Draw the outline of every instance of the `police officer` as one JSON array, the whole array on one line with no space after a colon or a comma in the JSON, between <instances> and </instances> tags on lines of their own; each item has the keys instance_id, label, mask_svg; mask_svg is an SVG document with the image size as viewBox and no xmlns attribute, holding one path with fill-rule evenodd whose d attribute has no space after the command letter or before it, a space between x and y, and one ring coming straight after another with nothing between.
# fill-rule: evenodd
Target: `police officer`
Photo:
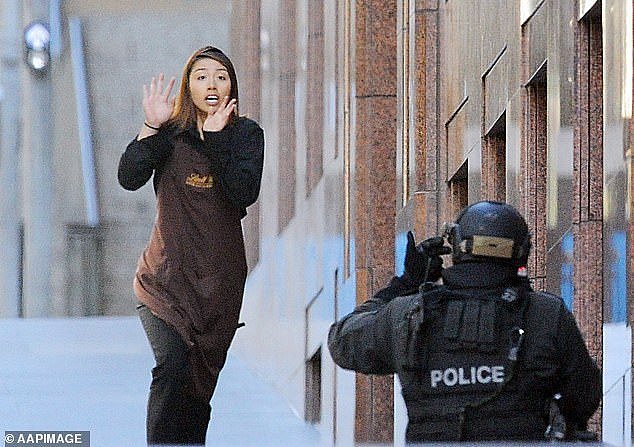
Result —
<instances>
[{"instance_id":1,"label":"police officer","mask_svg":"<svg viewBox=\"0 0 634 447\"><path fill-rule=\"evenodd\" d=\"M442 237L431 238L416 246L412 233L408 233L404 275L392 278L391 283L330 328L328 343L332 357L339 366L368 374L398 374L409 417L406 438L408 442L466 440L543 440L549 424L548 418L553 396L558 395L558 408L567 422L568 432L584 428L600 402L602 388L600 371L589 355L573 316L558 296L532 290L526 277L526 265L530 248L530 236L525 219L512 207L504 203L485 201L468 206L460 213L455 223L447 226L446 236L452 248L445 246ZM443 269L441 255L452 253L453 266Z\"/></svg>"}]
</instances>

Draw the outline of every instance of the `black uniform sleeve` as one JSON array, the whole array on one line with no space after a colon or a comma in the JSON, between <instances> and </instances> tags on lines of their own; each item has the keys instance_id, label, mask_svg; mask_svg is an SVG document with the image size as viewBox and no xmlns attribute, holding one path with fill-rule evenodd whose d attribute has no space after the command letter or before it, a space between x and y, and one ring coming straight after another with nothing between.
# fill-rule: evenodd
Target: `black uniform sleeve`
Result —
<instances>
[{"instance_id":1,"label":"black uniform sleeve","mask_svg":"<svg viewBox=\"0 0 634 447\"><path fill-rule=\"evenodd\" d=\"M560 374L561 383L560 387L562 396L561 407L562 413L568 422L572 422L580 429L585 429L588 420L598 408L602 395L602 376L600 370L590 356L573 316L567 309L563 308L559 322L558 352L562 355Z\"/></svg>"},{"instance_id":2,"label":"black uniform sleeve","mask_svg":"<svg viewBox=\"0 0 634 447\"><path fill-rule=\"evenodd\" d=\"M351 313L331 326L328 337L328 346L332 357L336 364L344 368L368 374L390 374L398 371L398 350L396 345L399 339L398 332L400 327L399 323L403 321L408 307L407 297L393 299L412 291L411 286L402 282L402 278L394 277L388 286L378 292L370 299L360 305Z\"/></svg>"},{"instance_id":3,"label":"black uniform sleeve","mask_svg":"<svg viewBox=\"0 0 634 447\"><path fill-rule=\"evenodd\" d=\"M384 304L374 310L360 311L356 310L331 326L328 338L328 346L332 357L336 364L343 368L353 370L367 374L388 374L396 372L391 353L392 337L391 331L387 324L390 319L388 314L390 309ZM368 308L373 307L368 301L360 305Z\"/></svg>"},{"instance_id":4,"label":"black uniform sleeve","mask_svg":"<svg viewBox=\"0 0 634 447\"><path fill-rule=\"evenodd\" d=\"M159 169L169 156L172 150L172 146L169 141L167 131L161 130L159 133L139 140L135 137L133 141L129 143L125 151L121 156L118 169L118 180L121 186L127 190L136 190L143 186L152 176L154 170Z\"/></svg>"},{"instance_id":5,"label":"black uniform sleeve","mask_svg":"<svg viewBox=\"0 0 634 447\"><path fill-rule=\"evenodd\" d=\"M386 287L380 290L374 295L373 299L379 299L386 302L391 300L399 296L403 296L415 293L418 289L418 284L410 280L408 274L404 274L401 276L394 276Z\"/></svg>"},{"instance_id":6,"label":"black uniform sleeve","mask_svg":"<svg viewBox=\"0 0 634 447\"><path fill-rule=\"evenodd\" d=\"M227 126L219 132L204 132L204 141L205 155L210 159L213 172L218 176L222 188L234 205L240 208L246 208L257 200L259 193L262 175L264 156L264 137L263 130L252 120L242 118L237 123Z\"/></svg>"}]
</instances>

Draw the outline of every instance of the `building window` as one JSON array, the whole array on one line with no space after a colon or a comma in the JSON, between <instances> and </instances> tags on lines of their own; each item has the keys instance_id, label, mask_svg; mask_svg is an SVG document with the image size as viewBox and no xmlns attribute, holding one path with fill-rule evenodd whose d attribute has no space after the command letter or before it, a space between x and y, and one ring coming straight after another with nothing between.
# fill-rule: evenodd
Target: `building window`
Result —
<instances>
[{"instance_id":1,"label":"building window","mask_svg":"<svg viewBox=\"0 0 634 447\"><path fill-rule=\"evenodd\" d=\"M545 62L537 71L526 86L526 109L525 150L523 159L524 185L524 192L525 216L532 234L532 249L528 264L529 275L533 278L536 290L545 290L546 272L547 236L546 218L547 184L547 87L546 66Z\"/></svg>"},{"instance_id":2,"label":"building window","mask_svg":"<svg viewBox=\"0 0 634 447\"><path fill-rule=\"evenodd\" d=\"M460 167L449 181L450 205L451 206L450 213L452 220L463 209L468 205L468 162L466 162Z\"/></svg>"},{"instance_id":3,"label":"building window","mask_svg":"<svg viewBox=\"0 0 634 447\"><path fill-rule=\"evenodd\" d=\"M307 422L315 424L320 422L321 418L321 347L317 349L314 355L307 360L305 370L306 377L305 382L305 419Z\"/></svg>"},{"instance_id":4,"label":"building window","mask_svg":"<svg viewBox=\"0 0 634 447\"><path fill-rule=\"evenodd\" d=\"M490 199L502 202L506 202L506 113L503 113L485 136L483 140L482 152L482 196Z\"/></svg>"},{"instance_id":5,"label":"building window","mask_svg":"<svg viewBox=\"0 0 634 447\"><path fill-rule=\"evenodd\" d=\"M466 127L466 108L469 98L465 96L462 101L450 116L445 124L445 149L446 173L444 178L447 182L449 198L449 207L444 214L445 221L453 221L459 212L469 204L468 193L469 188L468 181L468 176L469 172L468 161L463 155L462 150L465 146L464 141L464 130Z\"/></svg>"},{"instance_id":6,"label":"building window","mask_svg":"<svg viewBox=\"0 0 634 447\"><path fill-rule=\"evenodd\" d=\"M469 97L465 96L455 110L451 114L445 124L445 144L446 170L445 178L448 182L461 167L465 159L464 151L465 145L465 130L467 127L467 114L469 101Z\"/></svg>"}]
</instances>

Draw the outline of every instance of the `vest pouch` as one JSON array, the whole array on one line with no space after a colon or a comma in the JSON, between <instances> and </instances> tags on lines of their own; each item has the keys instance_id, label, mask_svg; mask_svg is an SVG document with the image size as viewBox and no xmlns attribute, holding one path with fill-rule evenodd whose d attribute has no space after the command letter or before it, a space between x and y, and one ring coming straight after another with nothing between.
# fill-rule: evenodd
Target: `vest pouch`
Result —
<instances>
[{"instance_id":1,"label":"vest pouch","mask_svg":"<svg viewBox=\"0 0 634 447\"><path fill-rule=\"evenodd\" d=\"M447 304L447 309L442 333L448 350L476 350L482 352L492 352L496 350L496 341L499 334L496 334L496 304L494 300L488 299L466 298L468 299L451 299Z\"/></svg>"},{"instance_id":2,"label":"vest pouch","mask_svg":"<svg viewBox=\"0 0 634 447\"><path fill-rule=\"evenodd\" d=\"M397 342L396 347L397 351L395 357L401 361L400 369L406 371L413 370L417 370L425 366L427 359L427 346L423 341L423 333L425 329L425 319L428 316L424 308L421 304L421 300L417 299L412 301L408 309L405 310L404 317L398 321L396 332Z\"/></svg>"}]
</instances>

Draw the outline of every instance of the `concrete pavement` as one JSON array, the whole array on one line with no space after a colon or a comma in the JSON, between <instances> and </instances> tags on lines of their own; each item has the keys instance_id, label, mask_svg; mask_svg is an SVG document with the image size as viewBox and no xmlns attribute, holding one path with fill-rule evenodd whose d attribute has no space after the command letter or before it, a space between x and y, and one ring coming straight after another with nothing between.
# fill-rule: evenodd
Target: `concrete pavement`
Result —
<instances>
[{"instance_id":1,"label":"concrete pavement","mask_svg":"<svg viewBox=\"0 0 634 447\"><path fill-rule=\"evenodd\" d=\"M145 410L153 360L148 343L137 317L97 317L91 318L47 319L0 319L0 432L22 430L46 430L91 431L91 445L95 447L140 447L145 445ZM316 446L321 442L315 428L301 420L267 383L248 369L238 357L230 353L227 364L220 377L217 391L212 401L212 420L207 437L209 446Z\"/></svg>"}]
</instances>

